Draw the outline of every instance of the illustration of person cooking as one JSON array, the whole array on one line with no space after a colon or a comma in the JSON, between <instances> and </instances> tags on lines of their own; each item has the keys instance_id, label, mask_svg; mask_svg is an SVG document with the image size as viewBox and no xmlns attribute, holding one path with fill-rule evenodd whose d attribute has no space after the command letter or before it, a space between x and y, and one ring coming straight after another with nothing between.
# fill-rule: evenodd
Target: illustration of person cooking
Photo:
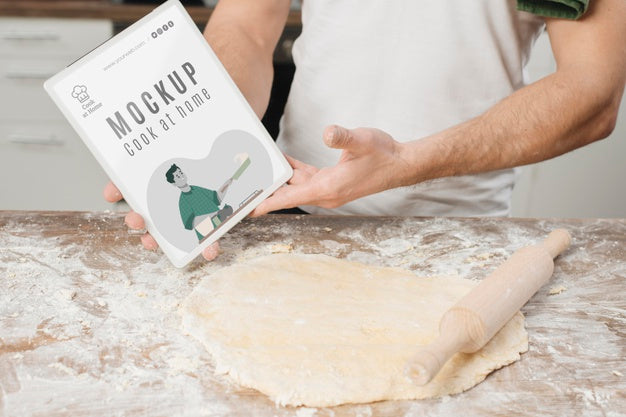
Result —
<instances>
[{"instance_id":1,"label":"illustration of person cooking","mask_svg":"<svg viewBox=\"0 0 626 417\"><path fill-rule=\"evenodd\" d=\"M227 204L220 208L222 201L234 179L234 176L228 179L217 191L189 184L186 176L183 172L176 164L173 164L165 174L167 181L180 189L179 207L181 219L186 230L195 230L199 242L231 215L233 214L233 210L231 206ZM210 222L205 222L208 218ZM211 226L207 228L207 223Z\"/></svg>"}]
</instances>

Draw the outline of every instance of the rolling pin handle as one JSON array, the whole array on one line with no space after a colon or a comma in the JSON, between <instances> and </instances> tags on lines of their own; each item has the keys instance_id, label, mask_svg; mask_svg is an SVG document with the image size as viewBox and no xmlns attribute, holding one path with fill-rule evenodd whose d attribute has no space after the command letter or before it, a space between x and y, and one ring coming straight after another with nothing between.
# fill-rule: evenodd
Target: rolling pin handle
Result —
<instances>
[{"instance_id":1,"label":"rolling pin handle","mask_svg":"<svg viewBox=\"0 0 626 417\"><path fill-rule=\"evenodd\" d=\"M425 385L438 373L442 366L437 357L429 350L421 350L411 360L405 370L405 375L415 384L419 386Z\"/></svg>"},{"instance_id":2,"label":"rolling pin handle","mask_svg":"<svg viewBox=\"0 0 626 417\"><path fill-rule=\"evenodd\" d=\"M568 248L571 242L571 237L568 231L564 229L557 229L552 231L548 236L541 244L549 253L553 258L557 257L563 251Z\"/></svg>"},{"instance_id":3,"label":"rolling pin handle","mask_svg":"<svg viewBox=\"0 0 626 417\"><path fill-rule=\"evenodd\" d=\"M417 385L424 385L431 381L450 358L458 352L474 352L481 348L484 343L484 324L480 318L475 312L462 308L453 307L444 313L440 321L439 330L439 336L431 343L420 350L409 360L405 369L405 375Z\"/></svg>"}]
</instances>

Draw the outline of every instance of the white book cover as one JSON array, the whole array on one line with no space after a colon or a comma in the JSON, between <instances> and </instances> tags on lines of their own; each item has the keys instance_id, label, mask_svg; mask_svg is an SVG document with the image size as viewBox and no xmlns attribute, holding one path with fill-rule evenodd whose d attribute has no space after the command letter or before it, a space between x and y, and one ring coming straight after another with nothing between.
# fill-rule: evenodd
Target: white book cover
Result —
<instances>
[{"instance_id":1,"label":"white book cover","mask_svg":"<svg viewBox=\"0 0 626 417\"><path fill-rule=\"evenodd\" d=\"M191 18L178 0L169 0L128 28L45 82L44 87L120 191L132 209L144 217L146 227L175 266L183 267L242 219L293 175L291 167L227 73Z\"/></svg>"}]
</instances>

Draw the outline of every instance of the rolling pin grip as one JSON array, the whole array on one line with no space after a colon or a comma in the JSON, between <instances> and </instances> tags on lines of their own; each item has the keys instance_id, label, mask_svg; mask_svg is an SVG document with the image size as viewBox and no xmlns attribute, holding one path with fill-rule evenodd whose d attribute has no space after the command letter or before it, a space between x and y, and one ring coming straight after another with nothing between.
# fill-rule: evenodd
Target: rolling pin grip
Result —
<instances>
[{"instance_id":1,"label":"rolling pin grip","mask_svg":"<svg viewBox=\"0 0 626 417\"><path fill-rule=\"evenodd\" d=\"M445 363L461 346L458 339L447 339L437 338L434 343L426 348L421 350L413 357L408 365L405 369L405 375L411 379L415 383L419 385L424 385L430 381L439 371Z\"/></svg>"},{"instance_id":2,"label":"rolling pin grip","mask_svg":"<svg viewBox=\"0 0 626 417\"><path fill-rule=\"evenodd\" d=\"M571 237L569 233L563 229L556 229L549 234L545 240L540 243L549 253L553 259L557 257L563 251L568 248L571 242Z\"/></svg>"},{"instance_id":3,"label":"rolling pin grip","mask_svg":"<svg viewBox=\"0 0 626 417\"><path fill-rule=\"evenodd\" d=\"M477 313L464 308L454 307L444 313L439 326L439 336L430 344L421 350L410 360L405 372L408 377L419 385L423 385L430 381L453 355L460 351L472 352L478 350L482 345L485 330L483 322Z\"/></svg>"}]
</instances>

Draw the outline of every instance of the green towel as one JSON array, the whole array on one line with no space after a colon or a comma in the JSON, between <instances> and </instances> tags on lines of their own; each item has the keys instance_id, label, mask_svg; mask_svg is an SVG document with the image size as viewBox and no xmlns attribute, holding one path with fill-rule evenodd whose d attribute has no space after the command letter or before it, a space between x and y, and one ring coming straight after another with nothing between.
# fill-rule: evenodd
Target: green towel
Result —
<instances>
[{"instance_id":1,"label":"green towel","mask_svg":"<svg viewBox=\"0 0 626 417\"><path fill-rule=\"evenodd\" d=\"M529 12L540 16L562 18L575 20L581 17L586 11L588 7L589 0L517 0L517 6L518 10Z\"/></svg>"}]
</instances>

